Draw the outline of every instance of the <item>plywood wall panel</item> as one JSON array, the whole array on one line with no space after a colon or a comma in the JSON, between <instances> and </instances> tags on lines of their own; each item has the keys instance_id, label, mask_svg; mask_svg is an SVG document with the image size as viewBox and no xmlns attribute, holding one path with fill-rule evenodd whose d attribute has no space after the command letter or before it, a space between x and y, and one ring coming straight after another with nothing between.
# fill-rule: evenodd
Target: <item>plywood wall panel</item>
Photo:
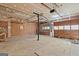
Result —
<instances>
[{"instance_id":1,"label":"plywood wall panel","mask_svg":"<svg viewBox=\"0 0 79 59\"><path fill-rule=\"evenodd\" d=\"M8 21L0 21L0 27L1 27L5 28L6 32L6 36L8 37Z\"/></svg>"},{"instance_id":2,"label":"plywood wall panel","mask_svg":"<svg viewBox=\"0 0 79 59\"><path fill-rule=\"evenodd\" d=\"M79 39L79 31L75 30L74 30L72 31L71 32L71 38L74 39Z\"/></svg>"},{"instance_id":3,"label":"plywood wall panel","mask_svg":"<svg viewBox=\"0 0 79 59\"><path fill-rule=\"evenodd\" d=\"M70 19L72 20L67 20L59 22L54 22L54 26L61 26L62 25L63 26L70 25L70 30L65 29L65 28L61 31L60 29L56 31L55 29L54 31L54 35L58 37L60 37L72 39L79 39L79 26L77 30L72 30L71 27L73 25L79 25L79 19ZM57 23L58 23L58 24L57 25Z\"/></svg>"},{"instance_id":4,"label":"plywood wall panel","mask_svg":"<svg viewBox=\"0 0 79 59\"><path fill-rule=\"evenodd\" d=\"M54 37L59 37L59 31L58 30L54 30Z\"/></svg>"},{"instance_id":5,"label":"plywood wall panel","mask_svg":"<svg viewBox=\"0 0 79 59\"><path fill-rule=\"evenodd\" d=\"M64 22L63 20L63 25L70 25L71 21L69 20L65 20Z\"/></svg>"},{"instance_id":6,"label":"plywood wall panel","mask_svg":"<svg viewBox=\"0 0 79 59\"><path fill-rule=\"evenodd\" d=\"M10 23L12 24L11 27L11 34L12 36L16 36L29 35L33 35L34 34L35 36L37 27L36 23L26 23L28 22L23 23L19 23L13 22L14 23ZM20 28L22 25L23 29Z\"/></svg>"},{"instance_id":7,"label":"plywood wall panel","mask_svg":"<svg viewBox=\"0 0 79 59\"><path fill-rule=\"evenodd\" d=\"M59 22L54 22L54 26L58 26L59 24Z\"/></svg>"},{"instance_id":8,"label":"plywood wall panel","mask_svg":"<svg viewBox=\"0 0 79 59\"><path fill-rule=\"evenodd\" d=\"M15 22L11 23L11 35L14 36L20 35L20 31L21 33L20 28L20 23L13 23Z\"/></svg>"},{"instance_id":9,"label":"plywood wall panel","mask_svg":"<svg viewBox=\"0 0 79 59\"><path fill-rule=\"evenodd\" d=\"M71 25L79 24L79 19L75 19L73 20L69 20L71 21Z\"/></svg>"},{"instance_id":10,"label":"plywood wall panel","mask_svg":"<svg viewBox=\"0 0 79 59\"><path fill-rule=\"evenodd\" d=\"M63 37L64 35L64 39L65 38L71 39L71 34L70 30L65 30L64 33Z\"/></svg>"},{"instance_id":11,"label":"plywood wall panel","mask_svg":"<svg viewBox=\"0 0 79 59\"><path fill-rule=\"evenodd\" d=\"M65 33L64 32L63 30L59 30L58 35L58 37L63 38Z\"/></svg>"},{"instance_id":12,"label":"plywood wall panel","mask_svg":"<svg viewBox=\"0 0 79 59\"><path fill-rule=\"evenodd\" d=\"M37 26L37 24L35 23L24 23L23 25L24 27L23 32L24 30L24 34L31 35L32 34L36 34Z\"/></svg>"}]
</instances>

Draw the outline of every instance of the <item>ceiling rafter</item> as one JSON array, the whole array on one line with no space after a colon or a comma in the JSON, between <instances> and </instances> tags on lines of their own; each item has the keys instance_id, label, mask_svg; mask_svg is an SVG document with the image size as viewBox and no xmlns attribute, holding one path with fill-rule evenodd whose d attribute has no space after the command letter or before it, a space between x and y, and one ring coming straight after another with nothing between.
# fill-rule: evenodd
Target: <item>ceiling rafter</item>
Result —
<instances>
[{"instance_id":1,"label":"ceiling rafter","mask_svg":"<svg viewBox=\"0 0 79 59\"><path fill-rule=\"evenodd\" d=\"M29 20L28 19L29 18L33 15L31 14L27 14L27 13L21 11L8 7L1 5L0 6L0 10L1 12L0 13L5 15L9 17L11 17L23 19L23 18L20 17L24 17L25 20ZM28 18L25 16L28 16L29 15L29 17Z\"/></svg>"},{"instance_id":2,"label":"ceiling rafter","mask_svg":"<svg viewBox=\"0 0 79 59\"><path fill-rule=\"evenodd\" d=\"M2 5L0 5L0 9L1 13L0 11L1 15L3 12L3 16L4 14L9 18L15 18L24 19L22 18L19 17L24 15L24 17L26 17L28 15L31 17L25 18L25 20L27 21L33 18L34 17L36 16L33 14L29 15L29 14L23 12L9 7ZM45 19L47 20L47 18L45 16L41 15L39 16L41 16ZM19 13L19 14L18 15L18 13Z\"/></svg>"}]
</instances>

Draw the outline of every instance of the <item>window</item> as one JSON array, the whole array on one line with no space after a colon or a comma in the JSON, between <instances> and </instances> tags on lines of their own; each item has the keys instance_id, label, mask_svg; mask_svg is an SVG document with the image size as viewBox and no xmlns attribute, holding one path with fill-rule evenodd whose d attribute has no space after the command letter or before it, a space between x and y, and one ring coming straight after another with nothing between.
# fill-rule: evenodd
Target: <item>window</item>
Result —
<instances>
[{"instance_id":1,"label":"window","mask_svg":"<svg viewBox=\"0 0 79 59\"><path fill-rule=\"evenodd\" d=\"M58 26L54 26L54 30L58 30Z\"/></svg>"},{"instance_id":2,"label":"window","mask_svg":"<svg viewBox=\"0 0 79 59\"><path fill-rule=\"evenodd\" d=\"M46 29L50 29L50 27L46 27Z\"/></svg>"},{"instance_id":3,"label":"window","mask_svg":"<svg viewBox=\"0 0 79 59\"><path fill-rule=\"evenodd\" d=\"M65 25L64 28L64 30L70 30L70 25Z\"/></svg>"},{"instance_id":4,"label":"window","mask_svg":"<svg viewBox=\"0 0 79 59\"><path fill-rule=\"evenodd\" d=\"M41 28L44 30L49 30L51 28L48 26L44 27Z\"/></svg>"},{"instance_id":5,"label":"window","mask_svg":"<svg viewBox=\"0 0 79 59\"><path fill-rule=\"evenodd\" d=\"M63 30L64 28L64 26L59 26L59 30Z\"/></svg>"},{"instance_id":6,"label":"window","mask_svg":"<svg viewBox=\"0 0 79 59\"><path fill-rule=\"evenodd\" d=\"M78 25L71 25L71 30L78 30Z\"/></svg>"}]
</instances>

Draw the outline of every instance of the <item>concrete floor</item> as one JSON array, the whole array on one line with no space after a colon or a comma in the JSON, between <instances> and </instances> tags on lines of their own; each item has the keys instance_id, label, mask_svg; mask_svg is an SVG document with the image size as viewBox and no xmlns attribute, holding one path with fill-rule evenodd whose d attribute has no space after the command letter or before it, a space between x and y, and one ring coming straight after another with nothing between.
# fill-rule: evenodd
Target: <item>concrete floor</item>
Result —
<instances>
[{"instance_id":1,"label":"concrete floor","mask_svg":"<svg viewBox=\"0 0 79 59\"><path fill-rule=\"evenodd\" d=\"M7 41L5 42L0 42L0 53L8 53L8 55L13 56L35 56L37 55L36 54L41 56L64 56L62 55L67 56L65 55L69 56L74 55L72 56L77 55L79 56L79 45L71 43L69 40L65 39L54 38L47 36L40 35L40 41L37 41L37 36L29 36L15 37L7 38ZM33 53L37 53L35 54Z\"/></svg>"}]
</instances>

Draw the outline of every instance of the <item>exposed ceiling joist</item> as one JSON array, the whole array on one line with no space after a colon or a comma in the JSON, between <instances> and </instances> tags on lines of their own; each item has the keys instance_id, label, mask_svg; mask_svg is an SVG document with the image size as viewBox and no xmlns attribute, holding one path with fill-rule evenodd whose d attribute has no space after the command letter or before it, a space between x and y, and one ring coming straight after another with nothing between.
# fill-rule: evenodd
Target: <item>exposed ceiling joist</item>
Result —
<instances>
[{"instance_id":1,"label":"exposed ceiling joist","mask_svg":"<svg viewBox=\"0 0 79 59\"><path fill-rule=\"evenodd\" d=\"M51 8L43 3L41 3L42 5L50 10L51 10Z\"/></svg>"},{"instance_id":2,"label":"exposed ceiling joist","mask_svg":"<svg viewBox=\"0 0 79 59\"><path fill-rule=\"evenodd\" d=\"M12 18L12 17L16 18L25 19L25 20L31 17L32 15L33 14L28 14L18 10L12 9L12 8L1 5L0 6L0 13L7 16Z\"/></svg>"},{"instance_id":3,"label":"exposed ceiling joist","mask_svg":"<svg viewBox=\"0 0 79 59\"><path fill-rule=\"evenodd\" d=\"M55 8L51 8L45 4L44 3L40 3L44 6L47 7L50 11L50 13L54 13L53 12L57 13L57 15L59 15L62 19L62 17ZM54 5L58 6L58 5L54 3Z\"/></svg>"}]
</instances>

